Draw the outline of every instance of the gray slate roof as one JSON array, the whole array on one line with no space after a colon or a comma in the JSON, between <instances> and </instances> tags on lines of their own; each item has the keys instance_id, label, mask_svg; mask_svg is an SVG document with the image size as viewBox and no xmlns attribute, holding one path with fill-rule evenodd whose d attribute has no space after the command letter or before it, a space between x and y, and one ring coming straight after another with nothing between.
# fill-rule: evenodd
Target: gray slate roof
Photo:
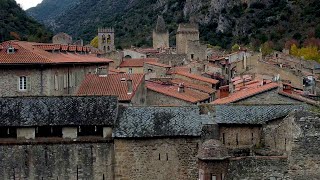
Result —
<instances>
[{"instance_id":1,"label":"gray slate roof","mask_svg":"<svg viewBox=\"0 0 320 180\"><path fill-rule=\"evenodd\" d=\"M99 96L73 97L22 97L4 98L0 98L0 126L33 126L56 125L62 126L65 125L106 125L110 126L114 123L117 112L117 98L113 96Z\"/></svg>"},{"instance_id":2,"label":"gray slate roof","mask_svg":"<svg viewBox=\"0 0 320 180\"><path fill-rule=\"evenodd\" d=\"M212 118L206 115L200 115L199 108L196 106L190 106L188 107L125 107L119 108L119 112L117 121L115 127L114 136L118 138L149 137L160 137L183 136L201 136L202 125L212 123Z\"/></svg>"},{"instance_id":3,"label":"gray slate roof","mask_svg":"<svg viewBox=\"0 0 320 180\"><path fill-rule=\"evenodd\" d=\"M278 104L276 105L269 104L265 105L216 105L215 119L216 123L221 124L264 124L268 121L287 116L291 112L295 110L303 110L309 107L305 104Z\"/></svg>"}]
</instances>

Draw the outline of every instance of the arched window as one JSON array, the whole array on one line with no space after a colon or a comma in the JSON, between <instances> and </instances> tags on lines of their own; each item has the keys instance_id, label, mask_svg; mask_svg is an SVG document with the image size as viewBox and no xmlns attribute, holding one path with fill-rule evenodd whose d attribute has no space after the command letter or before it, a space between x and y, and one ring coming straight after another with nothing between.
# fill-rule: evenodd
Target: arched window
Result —
<instances>
[{"instance_id":1,"label":"arched window","mask_svg":"<svg viewBox=\"0 0 320 180\"><path fill-rule=\"evenodd\" d=\"M105 43L106 42L106 38L104 34L102 36L102 42Z\"/></svg>"},{"instance_id":2,"label":"arched window","mask_svg":"<svg viewBox=\"0 0 320 180\"><path fill-rule=\"evenodd\" d=\"M107 38L107 43L111 43L111 36L109 34Z\"/></svg>"}]
</instances>

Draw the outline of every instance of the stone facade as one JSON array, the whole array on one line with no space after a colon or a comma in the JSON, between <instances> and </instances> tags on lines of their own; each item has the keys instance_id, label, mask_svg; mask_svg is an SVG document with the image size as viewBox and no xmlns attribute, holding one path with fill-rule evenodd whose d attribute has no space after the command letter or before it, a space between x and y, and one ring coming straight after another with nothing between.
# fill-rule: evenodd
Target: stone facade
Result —
<instances>
[{"instance_id":1,"label":"stone facade","mask_svg":"<svg viewBox=\"0 0 320 180\"><path fill-rule=\"evenodd\" d=\"M156 28L153 31L153 47L154 49L163 48L169 48L169 33L167 29L166 30L166 25L164 20L162 16L158 16Z\"/></svg>"},{"instance_id":2,"label":"stone facade","mask_svg":"<svg viewBox=\"0 0 320 180\"><path fill-rule=\"evenodd\" d=\"M181 66L185 64L187 62L187 58L188 59L186 54L155 54L157 55L153 55L150 57L158 58L158 62L161 63L165 64L170 65L173 67L177 66Z\"/></svg>"},{"instance_id":3,"label":"stone facade","mask_svg":"<svg viewBox=\"0 0 320 180\"><path fill-rule=\"evenodd\" d=\"M151 64L145 63L144 66L144 72L142 73L146 74L145 79L148 80L151 78L157 78L168 77L167 73L170 69L170 67L167 67L159 66Z\"/></svg>"},{"instance_id":4,"label":"stone facade","mask_svg":"<svg viewBox=\"0 0 320 180\"><path fill-rule=\"evenodd\" d=\"M0 173L1 179L18 179L39 180L43 179L50 180L67 180L88 179L92 180L113 179L113 168L112 164L113 160L113 143L104 143L58 144L43 144L21 145L0 145Z\"/></svg>"},{"instance_id":5,"label":"stone facade","mask_svg":"<svg viewBox=\"0 0 320 180\"><path fill-rule=\"evenodd\" d=\"M176 36L176 42L177 54L188 54L187 45L188 45L188 41L199 41L199 33L198 26L193 24L179 24L179 25Z\"/></svg>"},{"instance_id":6,"label":"stone facade","mask_svg":"<svg viewBox=\"0 0 320 180\"><path fill-rule=\"evenodd\" d=\"M115 153L116 151L115 160L115 179L118 180L124 179L141 180L175 180L180 179L189 180L193 180L197 178L197 168L196 159L197 149L201 139L195 138L165 138L163 139L159 139L129 140L119 139L115 140Z\"/></svg>"},{"instance_id":7,"label":"stone facade","mask_svg":"<svg viewBox=\"0 0 320 180\"><path fill-rule=\"evenodd\" d=\"M115 49L114 39L115 39L114 29L112 28L99 28L98 31L98 48L101 52L105 53L114 51Z\"/></svg>"},{"instance_id":8,"label":"stone facade","mask_svg":"<svg viewBox=\"0 0 320 180\"><path fill-rule=\"evenodd\" d=\"M76 93L80 85L86 74L92 73L96 73L96 69L101 66L97 65L74 65L70 66L64 65L66 66L44 66L42 67L32 66L16 67L18 66L7 67L0 71L0 96L51 96L68 95L72 95ZM19 90L20 77L26 77L26 82L27 90Z\"/></svg>"},{"instance_id":9,"label":"stone facade","mask_svg":"<svg viewBox=\"0 0 320 180\"><path fill-rule=\"evenodd\" d=\"M144 68L142 67L121 67L118 69L129 74L143 74L144 72Z\"/></svg>"},{"instance_id":10,"label":"stone facade","mask_svg":"<svg viewBox=\"0 0 320 180\"><path fill-rule=\"evenodd\" d=\"M129 58L136 59L143 58L147 58L147 55L133 50L127 49L126 49L122 51L123 55L123 57L128 59Z\"/></svg>"},{"instance_id":11,"label":"stone facade","mask_svg":"<svg viewBox=\"0 0 320 180\"><path fill-rule=\"evenodd\" d=\"M66 44L70 45L69 44L71 45L73 42L72 37L69 35L65 33L60 33L56 34L55 36L53 36L52 40L53 44Z\"/></svg>"},{"instance_id":12,"label":"stone facade","mask_svg":"<svg viewBox=\"0 0 320 180\"><path fill-rule=\"evenodd\" d=\"M206 54L207 46L205 45L200 44L200 41L188 41L186 50L188 59L193 60L203 60L207 59Z\"/></svg>"},{"instance_id":13,"label":"stone facade","mask_svg":"<svg viewBox=\"0 0 320 180\"><path fill-rule=\"evenodd\" d=\"M241 148L252 147L260 145L261 136L262 130L261 126L248 125L244 126L238 125L229 126L221 125L219 126L220 134L220 140L226 147L233 148Z\"/></svg>"}]
</instances>

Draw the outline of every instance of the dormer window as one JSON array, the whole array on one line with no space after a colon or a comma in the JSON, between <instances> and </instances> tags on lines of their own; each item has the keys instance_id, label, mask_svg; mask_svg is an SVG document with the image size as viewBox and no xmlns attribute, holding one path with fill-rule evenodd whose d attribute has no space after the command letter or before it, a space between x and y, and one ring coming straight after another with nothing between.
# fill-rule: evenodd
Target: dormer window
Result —
<instances>
[{"instance_id":1,"label":"dormer window","mask_svg":"<svg viewBox=\"0 0 320 180\"><path fill-rule=\"evenodd\" d=\"M7 50L8 55L9 54L13 54L15 51L16 50L12 47L9 47Z\"/></svg>"}]
</instances>

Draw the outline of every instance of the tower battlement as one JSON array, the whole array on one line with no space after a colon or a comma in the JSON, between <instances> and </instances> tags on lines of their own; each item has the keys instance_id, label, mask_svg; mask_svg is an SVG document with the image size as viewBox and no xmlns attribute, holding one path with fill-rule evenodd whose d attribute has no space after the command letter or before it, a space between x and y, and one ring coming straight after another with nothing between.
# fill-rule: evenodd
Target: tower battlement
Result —
<instances>
[{"instance_id":1,"label":"tower battlement","mask_svg":"<svg viewBox=\"0 0 320 180\"><path fill-rule=\"evenodd\" d=\"M98 33L114 33L114 28L98 28Z\"/></svg>"}]
</instances>

